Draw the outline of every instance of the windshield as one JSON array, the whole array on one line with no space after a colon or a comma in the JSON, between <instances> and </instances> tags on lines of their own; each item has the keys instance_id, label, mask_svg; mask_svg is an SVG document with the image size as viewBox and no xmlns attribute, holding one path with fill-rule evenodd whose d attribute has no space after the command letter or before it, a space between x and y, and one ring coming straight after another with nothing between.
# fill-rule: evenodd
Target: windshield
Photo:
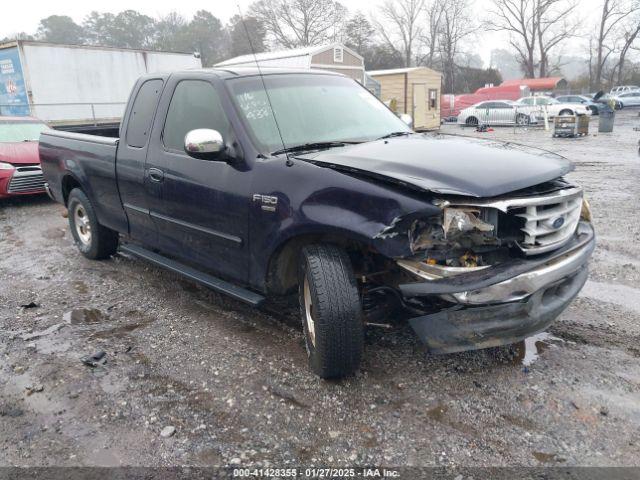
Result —
<instances>
[{"instance_id":1,"label":"windshield","mask_svg":"<svg viewBox=\"0 0 640 480\"><path fill-rule=\"evenodd\" d=\"M37 141L41 132L48 128L44 123L37 122L33 122L15 121L17 122L8 123L0 122L0 143L4 143L30 141Z\"/></svg>"},{"instance_id":2,"label":"windshield","mask_svg":"<svg viewBox=\"0 0 640 480\"><path fill-rule=\"evenodd\" d=\"M356 142L369 141L394 132L411 132L410 128L375 97L353 80L339 76L308 74L294 75L268 75L263 77L281 134L286 148L310 143L327 142ZM271 152L284 148L260 77L248 77L228 81L236 104L260 150Z\"/></svg>"}]
</instances>

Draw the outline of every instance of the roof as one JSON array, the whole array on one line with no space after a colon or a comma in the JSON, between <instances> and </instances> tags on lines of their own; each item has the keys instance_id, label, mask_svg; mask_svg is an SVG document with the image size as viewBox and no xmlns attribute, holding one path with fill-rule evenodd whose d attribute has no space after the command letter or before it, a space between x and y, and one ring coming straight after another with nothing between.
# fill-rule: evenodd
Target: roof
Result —
<instances>
[{"instance_id":1,"label":"roof","mask_svg":"<svg viewBox=\"0 0 640 480\"><path fill-rule=\"evenodd\" d=\"M441 73L427 67L408 67L406 68L389 69L381 70L373 70L365 72L369 75L374 76L390 75L408 73L413 71L422 70L429 70L439 74Z\"/></svg>"},{"instance_id":2,"label":"roof","mask_svg":"<svg viewBox=\"0 0 640 480\"><path fill-rule=\"evenodd\" d=\"M313 55L336 47L340 47L359 58L363 58L361 55L340 43L334 43L322 45L310 46L293 49L265 52L243 55L222 61L216 64L215 67L223 66L249 64L254 64L257 62L262 62L283 59L288 59L296 57L304 57Z\"/></svg>"},{"instance_id":3,"label":"roof","mask_svg":"<svg viewBox=\"0 0 640 480\"><path fill-rule=\"evenodd\" d=\"M4 42L0 42L0 49L8 48L22 45L45 46L82 49L95 50L127 51L132 52L140 52L152 54L165 54L188 55L193 55L195 52L171 51L140 49L96 45L78 44L80 45L48 42L31 40L9 40Z\"/></svg>"},{"instance_id":4,"label":"roof","mask_svg":"<svg viewBox=\"0 0 640 480\"><path fill-rule=\"evenodd\" d=\"M290 68L264 67L257 68L256 66L232 66L228 67L198 68L193 69L148 73L140 78L167 78L174 74L192 74L196 73L205 74L209 73L217 76L221 78L237 78L262 75L264 76L282 74L326 75L339 76L345 76L336 72L318 69Z\"/></svg>"},{"instance_id":5,"label":"roof","mask_svg":"<svg viewBox=\"0 0 640 480\"><path fill-rule=\"evenodd\" d=\"M0 116L0 123L9 123L13 122L28 123L44 123L43 121L37 118L29 116Z\"/></svg>"},{"instance_id":6,"label":"roof","mask_svg":"<svg viewBox=\"0 0 640 480\"><path fill-rule=\"evenodd\" d=\"M552 90L558 87L559 83L566 83L566 80L562 77L548 77L544 78L522 79L508 80L501 83L500 87L511 86L517 86L524 85L528 87L532 90Z\"/></svg>"}]
</instances>

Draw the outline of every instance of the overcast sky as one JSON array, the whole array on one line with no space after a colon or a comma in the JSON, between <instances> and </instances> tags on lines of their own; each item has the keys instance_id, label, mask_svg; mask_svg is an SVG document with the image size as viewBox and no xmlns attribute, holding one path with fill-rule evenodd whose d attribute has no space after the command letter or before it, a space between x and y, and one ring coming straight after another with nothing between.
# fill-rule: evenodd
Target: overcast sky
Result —
<instances>
[{"instance_id":1,"label":"overcast sky","mask_svg":"<svg viewBox=\"0 0 640 480\"><path fill-rule=\"evenodd\" d=\"M68 15L79 24L93 10L116 13L123 10L132 9L153 17L165 15L174 10L188 18L201 9L209 10L224 22L238 12L238 4L244 13L253 1L249 0L181 0L177 2L116 0L101 1L63 0L0 0L3 4L0 10L0 38L20 32L35 33L40 19L52 15ZM488 67L490 51L494 48L503 48L507 46L504 36L500 34L485 34L475 40L476 51L483 59ZM360 10L366 13L374 13L376 8L385 0L343 0L342 3L352 11ZM584 20L585 27L595 21L595 13L602 0L580 0L580 14ZM568 43L563 52L564 55L584 55L584 49L578 40ZM486 0L475 0L474 5L478 18L482 18L490 2Z\"/></svg>"}]
</instances>

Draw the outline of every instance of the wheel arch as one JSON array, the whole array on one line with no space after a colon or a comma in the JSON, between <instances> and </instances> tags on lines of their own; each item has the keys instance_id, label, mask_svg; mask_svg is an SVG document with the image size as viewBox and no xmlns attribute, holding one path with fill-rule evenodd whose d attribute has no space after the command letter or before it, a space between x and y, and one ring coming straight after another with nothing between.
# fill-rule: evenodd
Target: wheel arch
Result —
<instances>
[{"instance_id":1,"label":"wheel arch","mask_svg":"<svg viewBox=\"0 0 640 480\"><path fill-rule=\"evenodd\" d=\"M63 176L61 182L62 194L64 205L67 206L68 202L69 195L73 189L78 188L87 194L84 190L81 183L75 175L69 171L66 171Z\"/></svg>"}]
</instances>

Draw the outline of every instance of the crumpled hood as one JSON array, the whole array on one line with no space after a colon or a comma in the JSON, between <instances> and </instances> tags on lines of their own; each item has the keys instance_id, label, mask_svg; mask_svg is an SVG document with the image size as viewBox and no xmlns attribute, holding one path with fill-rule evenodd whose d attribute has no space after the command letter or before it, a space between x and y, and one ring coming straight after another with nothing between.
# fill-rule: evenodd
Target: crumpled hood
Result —
<instances>
[{"instance_id":1,"label":"crumpled hood","mask_svg":"<svg viewBox=\"0 0 640 480\"><path fill-rule=\"evenodd\" d=\"M0 142L0 162L5 162L13 164L39 164L40 162L38 148L38 142L18 142L4 143Z\"/></svg>"},{"instance_id":2,"label":"crumpled hood","mask_svg":"<svg viewBox=\"0 0 640 480\"><path fill-rule=\"evenodd\" d=\"M557 178L569 172L572 168L569 161L558 155L542 150L517 144L452 135L430 134L421 134L376 141L296 156L300 159L322 166L385 177L436 193L460 195L475 197L492 197L511 192Z\"/></svg>"}]
</instances>

